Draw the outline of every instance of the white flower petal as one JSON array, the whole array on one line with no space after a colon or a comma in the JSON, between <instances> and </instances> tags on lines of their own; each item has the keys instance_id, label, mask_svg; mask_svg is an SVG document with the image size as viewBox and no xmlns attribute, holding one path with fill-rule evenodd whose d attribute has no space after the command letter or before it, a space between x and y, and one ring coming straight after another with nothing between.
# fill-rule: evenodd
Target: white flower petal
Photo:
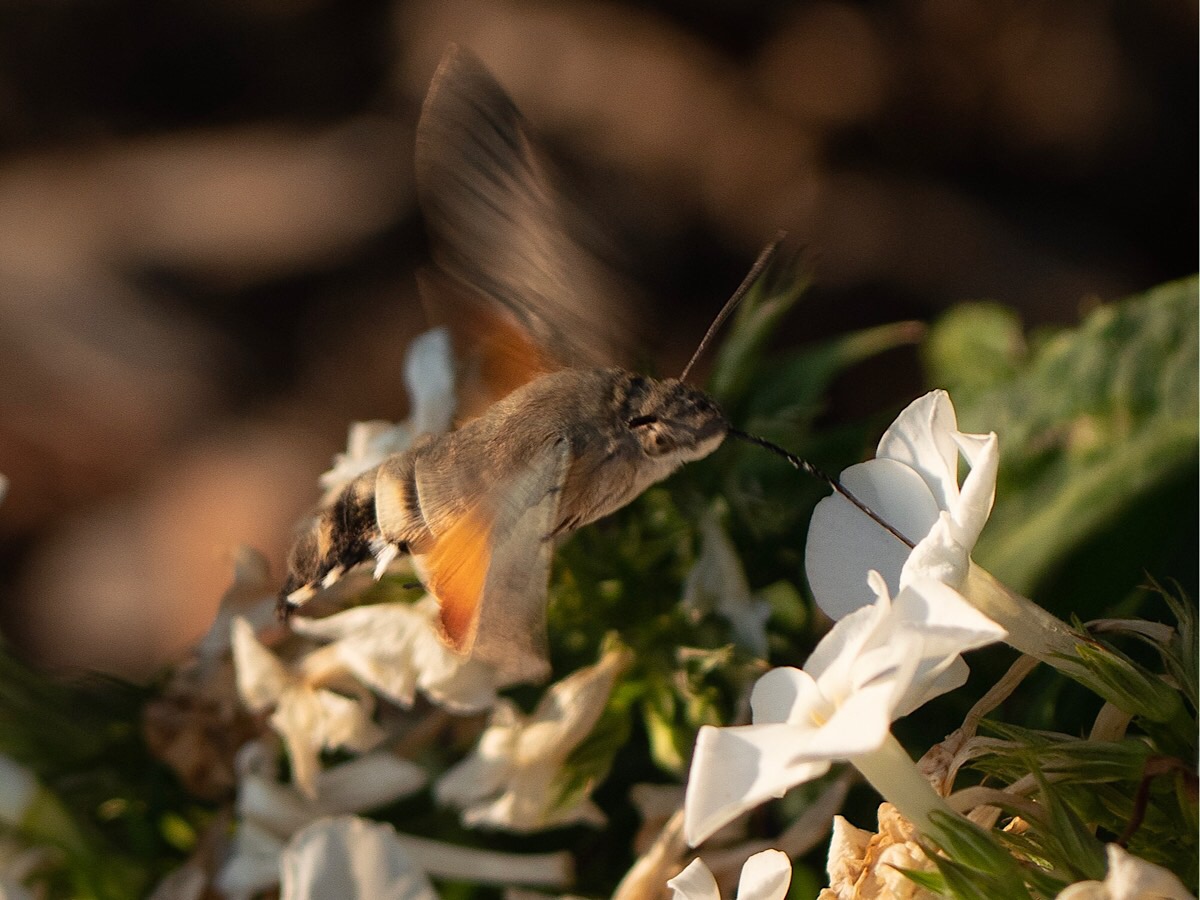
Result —
<instances>
[{"instance_id":1,"label":"white flower petal","mask_svg":"<svg viewBox=\"0 0 1200 900\"><path fill-rule=\"evenodd\" d=\"M994 501L999 462L998 437L993 433L986 435L972 435L956 434L957 443L961 446L976 448L971 468L964 480L958 500L950 509L955 522L960 530L959 539L972 548L977 541L990 515Z\"/></svg>"},{"instance_id":2,"label":"white flower petal","mask_svg":"<svg viewBox=\"0 0 1200 900\"><path fill-rule=\"evenodd\" d=\"M893 593L899 591L899 574L911 549L839 495L835 493L817 503L810 522L805 551L806 574L816 602L831 618L838 619L870 602L872 598L866 582L867 571L874 569L883 573ZM919 541L937 521L939 508L936 499L918 473L901 463L889 460L874 460L845 469L840 478L843 485L858 499L912 541Z\"/></svg>"},{"instance_id":3,"label":"white flower petal","mask_svg":"<svg viewBox=\"0 0 1200 900\"><path fill-rule=\"evenodd\" d=\"M846 682L850 680L849 670L853 667L860 652L871 642L890 613L890 595L880 576L872 570L868 572L866 581L868 588L875 596L873 603L862 607L846 615L824 636L805 662L804 670L814 678L832 682Z\"/></svg>"},{"instance_id":4,"label":"white flower petal","mask_svg":"<svg viewBox=\"0 0 1200 900\"><path fill-rule=\"evenodd\" d=\"M933 699L958 688L966 682L969 676L969 668L961 656L955 656L919 671L911 686L894 704L893 719L903 718Z\"/></svg>"},{"instance_id":5,"label":"white flower petal","mask_svg":"<svg viewBox=\"0 0 1200 900\"><path fill-rule=\"evenodd\" d=\"M959 539L959 531L950 514L943 511L927 535L915 547L901 568L899 582L902 589L915 578L924 578L939 581L957 589L963 588L970 566L970 548Z\"/></svg>"},{"instance_id":6,"label":"white flower petal","mask_svg":"<svg viewBox=\"0 0 1200 900\"><path fill-rule=\"evenodd\" d=\"M913 401L897 417L881 438L876 453L876 459L890 459L904 464L919 473L928 486L940 508L947 509L958 496L957 466L958 450L954 437L957 432L956 414L945 390L935 390Z\"/></svg>"},{"instance_id":7,"label":"white flower petal","mask_svg":"<svg viewBox=\"0 0 1200 900\"><path fill-rule=\"evenodd\" d=\"M203 900L209 886L209 877L202 865L193 860L180 866L162 878L145 900ZM20 900L20 898L6 895L0 884L0 900Z\"/></svg>"},{"instance_id":8,"label":"white flower petal","mask_svg":"<svg viewBox=\"0 0 1200 900\"><path fill-rule=\"evenodd\" d=\"M236 807L239 819L243 822L252 822L281 838L286 838L323 813L315 801L302 795L293 787L281 783L271 777L250 773L243 775L239 783Z\"/></svg>"},{"instance_id":9,"label":"white flower petal","mask_svg":"<svg viewBox=\"0 0 1200 900\"><path fill-rule=\"evenodd\" d=\"M455 388L453 363L449 331L440 327L426 331L413 340L408 350L405 363L405 380L411 402L410 422L413 435L444 432L450 428L455 407Z\"/></svg>"},{"instance_id":10,"label":"white flower petal","mask_svg":"<svg viewBox=\"0 0 1200 900\"><path fill-rule=\"evenodd\" d=\"M279 861L285 845L278 837L251 821L244 821L239 824L233 840L232 851L215 879L216 886L228 900L248 900L277 884L279 880Z\"/></svg>"},{"instance_id":11,"label":"white flower petal","mask_svg":"<svg viewBox=\"0 0 1200 900\"><path fill-rule=\"evenodd\" d=\"M354 608L318 620L297 618L294 630L312 637L331 640L341 661L360 681L399 705L410 706L418 688L435 702L454 712L473 712L488 708L495 702L496 675L493 668L476 660L464 659L448 648L436 633L437 603L428 597L415 604L392 602Z\"/></svg>"},{"instance_id":12,"label":"white flower petal","mask_svg":"<svg viewBox=\"0 0 1200 900\"><path fill-rule=\"evenodd\" d=\"M726 728L702 727L699 732L690 770L685 798L684 835L690 846L697 846L718 829L746 811L770 799L781 797L794 785L818 777L830 768L829 760L793 762L799 749L795 727L787 725L769 724Z\"/></svg>"},{"instance_id":13,"label":"white flower petal","mask_svg":"<svg viewBox=\"0 0 1200 900\"><path fill-rule=\"evenodd\" d=\"M893 653L886 670L869 684L858 686L838 704L834 712L821 726L805 734L793 749L793 759L798 762L804 760L829 762L871 752L879 747L889 734L889 726L896 717L895 708L904 695L917 663L910 654Z\"/></svg>"},{"instance_id":14,"label":"white flower petal","mask_svg":"<svg viewBox=\"0 0 1200 900\"><path fill-rule=\"evenodd\" d=\"M532 854L498 852L460 846L399 833L397 839L413 858L418 859L423 870L431 876L486 885L508 886L521 885L561 888L571 883L573 872L573 857L566 851Z\"/></svg>"},{"instance_id":15,"label":"white flower petal","mask_svg":"<svg viewBox=\"0 0 1200 900\"><path fill-rule=\"evenodd\" d=\"M437 896L427 878L398 840L391 826L355 817L344 816L318 820L297 833L284 850L280 865L281 879L281 900L324 900L329 897L345 900L437 900Z\"/></svg>"},{"instance_id":16,"label":"white flower petal","mask_svg":"<svg viewBox=\"0 0 1200 900\"><path fill-rule=\"evenodd\" d=\"M439 803L460 808L465 808L499 792L515 768L517 743L521 725L521 715L510 701L502 700L496 704L487 728L481 736L474 751L444 774L435 786L435 796Z\"/></svg>"},{"instance_id":17,"label":"white flower petal","mask_svg":"<svg viewBox=\"0 0 1200 900\"><path fill-rule=\"evenodd\" d=\"M244 618L239 616L233 620L231 638L238 690L243 702L250 711L257 713L264 712L277 702L292 679L284 665L265 647L257 639L252 625Z\"/></svg>"},{"instance_id":18,"label":"white flower petal","mask_svg":"<svg viewBox=\"0 0 1200 900\"><path fill-rule=\"evenodd\" d=\"M445 775L436 788L437 799L463 808L463 824L488 826L524 832L575 822L599 825L604 817L588 799L586 792L572 796L564 806L555 780L568 755L590 733L605 708L617 676L627 663L629 651L611 648L595 665L583 668L548 688L532 715L523 718L510 704L499 704L475 751Z\"/></svg>"},{"instance_id":19,"label":"white flower petal","mask_svg":"<svg viewBox=\"0 0 1200 900\"><path fill-rule=\"evenodd\" d=\"M1004 629L965 600L958 592L939 581L925 578L916 578L903 590L893 603L893 619L897 627L907 627L919 630L924 641L924 653L929 656L951 653L961 653L1004 639L1007 633Z\"/></svg>"},{"instance_id":20,"label":"white flower petal","mask_svg":"<svg viewBox=\"0 0 1200 900\"><path fill-rule=\"evenodd\" d=\"M602 828L608 820L601 810L586 796L577 797L572 803L558 804L552 792L552 779L526 772L496 799L470 807L463 812L462 821L465 826L499 829L520 833L525 833L577 824Z\"/></svg>"},{"instance_id":21,"label":"white flower petal","mask_svg":"<svg viewBox=\"0 0 1200 900\"><path fill-rule=\"evenodd\" d=\"M1114 900L1102 882L1094 880L1088 880L1071 884L1065 888L1056 896L1056 900Z\"/></svg>"},{"instance_id":22,"label":"white flower petal","mask_svg":"<svg viewBox=\"0 0 1200 900\"><path fill-rule=\"evenodd\" d=\"M1106 846L1108 870L1104 883L1112 900L1183 900L1194 897L1186 889L1178 877L1168 870L1135 856L1113 842Z\"/></svg>"},{"instance_id":23,"label":"white flower petal","mask_svg":"<svg viewBox=\"0 0 1200 900\"><path fill-rule=\"evenodd\" d=\"M715 611L731 623L735 642L757 657L764 658L767 652L766 622L770 614L769 603L753 600L744 569L733 545L715 514L710 509L699 523L703 541L700 554L685 580L682 605L698 614Z\"/></svg>"},{"instance_id":24,"label":"white flower petal","mask_svg":"<svg viewBox=\"0 0 1200 900\"><path fill-rule=\"evenodd\" d=\"M667 882L667 887L673 891L673 900L721 900L717 884L710 870L700 859L696 858L682 871Z\"/></svg>"},{"instance_id":25,"label":"white flower petal","mask_svg":"<svg viewBox=\"0 0 1200 900\"><path fill-rule=\"evenodd\" d=\"M847 758L860 761L881 750L890 738L890 723L963 677L959 653L1001 638L1004 630L968 605L956 592L940 583L919 580L892 602L882 578L872 571L867 582L877 596L876 603L851 614L836 625L814 651L804 669L778 668L761 677L750 698L754 725L729 728L702 727L697 739L685 800L685 837L693 846L740 813L826 771L832 761Z\"/></svg>"},{"instance_id":26,"label":"white flower petal","mask_svg":"<svg viewBox=\"0 0 1200 900\"><path fill-rule=\"evenodd\" d=\"M322 506L330 504L344 488L356 478L378 465L390 455L404 450L411 444L412 434L408 425L373 420L352 423L348 431L346 452L337 454L331 469L322 474L318 480L324 492L321 501Z\"/></svg>"},{"instance_id":27,"label":"white flower petal","mask_svg":"<svg viewBox=\"0 0 1200 900\"><path fill-rule=\"evenodd\" d=\"M419 766L388 752L376 751L324 770L318 776L318 796L323 807L331 814L360 812L388 804L419 791L428 782L428 774Z\"/></svg>"},{"instance_id":28,"label":"white flower petal","mask_svg":"<svg viewBox=\"0 0 1200 900\"><path fill-rule=\"evenodd\" d=\"M744 865L738 885L737 900L784 900L791 882L792 868L787 855L777 850L770 849L758 853L750 857Z\"/></svg>"},{"instance_id":29,"label":"white flower petal","mask_svg":"<svg viewBox=\"0 0 1200 900\"><path fill-rule=\"evenodd\" d=\"M988 464L984 461L984 456L989 450L989 445L997 444L997 436L993 433L977 434L965 433L955 431L952 436L961 454L969 466L973 469L981 468L986 469Z\"/></svg>"},{"instance_id":30,"label":"white flower petal","mask_svg":"<svg viewBox=\"0 0 1200 900\"><path fill-rule=\"evenodd\" d=\"M959 433L952 404L945 392L935 391L911 403L880 440L877 458L844 471L841 480L852 493L917 545L912 551L836 494L821 501L814 512L806 548L806 570L817 604L836 620L869 600L862 586L867 569L879 570L894 595L916 575L937 579L957 589L964 586L970 566L970 554L989 516L993 502L998 461L997 436ZM960 490L957 478L960 453L972 465Z\"/></svg>"},{"instance_id":31,"label":"white flower petal","mask_svg":"<svg viewBox=\"0 0 1200 900\"><path fill-rule=\"evenodd\" d=\"M494 666L473 658L463 658L449 649L430 626L414 636L412 658L418 673L417 683L420 690L433 702L456 714L468 714L488 709L495 704L499 679ZM431 606L436 606L436 602L429 598Z\"/></svg>"},{"instance_id":32,"label":"white flower petal","mask_svg":"<svg viewBox=\"0 0 1200 900\"><path fill-rule=\"evenodd\" d=\"M294 781L311 799L316 797L319 753L326 749L345 749L362 753L372 748L383 738L383 731L371 721L369 709L361 702L327 690L313 690L300 687L286 690L270 718L271 727L284 739L292 763Z\"/></svg>"},{"instance_id":33,"label":"white flower petal","mask_svg":"<svg viewBox=\"0 0 1200 900\"><path fill-rule=\"evenodd\" d=\"M610 649L596 664L582 668L551 686L543 696L521 734L521 756L526 759L538 757L561 760L588 735L605 708L618 674L628 662L628 651Z\"/></svg>"},{"instance_id":34,"label":"white flower petal","mask_svg":"<svg viewBox=\"0 0 1200 900\"><path fill-rule=\"evenodd\" d=\"M317 620L297 617L292 626L297 632L320 639L332 640L338 657L358 680L394 702L410 707L414 699L418 672L412 660L411 648L415 632L426 625L421 618L408 604L398 602L357 607Z\"/></svg>"},{"instance_id":35,"label":"white flower petal","mask_svg":"<svg viewBox=\"0 0 1200 900\"><path fill-rule=\"evenodd\" d=\"M260 741L243 747L238 756L239 781L236 808L240 821L252 821L284 839L315 819L336 814L357 813L393 802L422 788L428 779L424 770L382 749L319 772L316 778L316 799L302 795L296 787L279 782L273 761L265 759L265 748Z\"/></svg>"},{"instance_id":36,"label":"white flower petal","mask_svg":"<svg viewBox=\"0 0 1200 900\"><path fill-rule=\"evenodd\" d=\"M779 667L769 671L759 678L752 690L750 702L753 722L757 725L790 722L808 712L820 696L815 681L808 671L792 667Z\"/></svg>"}]
</instances>

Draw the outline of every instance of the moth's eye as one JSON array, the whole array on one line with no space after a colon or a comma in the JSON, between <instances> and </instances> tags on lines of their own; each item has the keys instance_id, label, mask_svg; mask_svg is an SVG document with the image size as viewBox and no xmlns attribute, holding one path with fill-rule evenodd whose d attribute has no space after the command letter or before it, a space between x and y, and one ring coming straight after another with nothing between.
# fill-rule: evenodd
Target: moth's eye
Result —
<instances>
[{"instance_id":1,"label":"moth's eye","mask_svg":"<svg viewBox=\"0 0 1200 900\"><path fill-rule=\"evenodd\" d=\"M642 415L630 419L627 423L627 427L634 429L657 423L659 419L653 415Z\"/></svg>"}]
</instances>

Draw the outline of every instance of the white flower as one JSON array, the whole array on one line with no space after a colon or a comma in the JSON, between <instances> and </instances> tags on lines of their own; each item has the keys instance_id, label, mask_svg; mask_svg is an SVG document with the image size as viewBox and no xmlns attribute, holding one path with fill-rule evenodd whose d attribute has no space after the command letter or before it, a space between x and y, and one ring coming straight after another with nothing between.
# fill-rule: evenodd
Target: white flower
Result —
<instances>
[{"instance_id":1,"label":"white flower","mask_svg":"<svg viewBox=\"0 0 1200 900\"><path fill-rule=\"evenodd\" d=\"M220 662L231 649L233 619L238 616L245 618L255 629L267 628L274 623L277 586L273 584L265 557L258 551L246 546L238 546L232 553L234 580L222 597L217 614L208 632L196 647L196 660L200 669L207 670Z\"/></svg>"},{"instance_id":2,"label":"white flower","mask_svg":"<svg viewBox=\"0 0 1200 900\"><path fill-rule=\"evenodd\" d=\"M279 882L279 858L289 837L316 819L333 815L359 812L386 805L420 790L428 780L423 769L386 751L377 751L319 772L316 778L316 799L301 793L295 788L279 782L273 751L262 742L247 744L238 754L239 781L236 808L239 824L232 851L219 876L220 889L232 896L250 896Z\"/></svg>"},{"instance_id":3,"label":"white flower","mask_svg":"<svg viewBox=\"0 0 1200 900\"><path fill-rule=\"evenodd\" d=\"M217 877L217 885L228 898L249 898L279 884L286 850L295 849L295 838L315 823L343 821L337 818L387 805L424 787L427 777L421 768L386 751L377 751L322 771L318 777L316 801L278 780L274 756L269 747L260 742L245 746L237 758L240 777L236 810L239 822L231 853ZM391 832L389 842L399 842L405 854L418 861L420 873L463 881L493 884L522 884L560 888L570 880L571 858L566 852L539 854L509 854L478 850ZM357 894L336 892L325 896L353 896Z\"/></svg>"},{"instance_id":4,"label":"white flower","mask_svg":"<svg viewBox=\"0 0 1200 900\"><path fill-rule=\"evenodd\" d=\"M321 619L295 618L293 628L296 632L316 638L334 641L328 648L354 677L380 694L403 706L411 706L417 688L436 703L454 712L475 712L490 707L495 702L496 674L492 666L477 660L465 659L449 649L437 634L438 608L435 598L427 597L415 604L396 602L357 607Z\"/></svg>"},{"instance_id":5,"label":"white flower","mask_svg":"<svg viewBox=\"0 0 1200 900\"><path fill-rule=\"evenodd\" d=\"M215 879L215 885L227 900L249 900L279 883L279 862L287 841L252 821L238 823L229 855Z\"/></svg>"},{"instance_id":6,"label":"white flower","mask_svg":"<svg viewBox=\"0 0 1200 900\"><path fill-rule=\"evenodd\" d=\"M1057 900L1195 900L1195 896L1187 890L1177 876L1166 869L1135 856L1114 843L1106 845L1108 868L1104 881L1084 881L1069 886L1059 893Z\"/></svg>"},{"instance_id":7,"label":"white flower","mask_svg":"<svg viewBox=\"0 0 1200 900\"><path fill-rule=\"evenodd\" d=\"M703 542L700 555L688 575L684 586L683 605L699 614L711 608L730 622L735 640L741 647L761 659L767 655L766 622L770 614L770 606L766 601L753 599L743 568L730 539L713 513L709 511L702 519L700 525Z\"/></svg>"},{"instance_id":8,"label":"white flower","mask_svg":"<svg viewBox=\"0 0 1200 900\"><path fill-rule=\"evenodd\" d=\"M501 853L458 846L396 833L389 825L349 816L320 819L294 835L281 857L282 900L323 900L327 898L400 900L404 898L437 898L426 876L440 877L468 883L499 886L516 885L561 888L571 879L571 859L568 853L521 854Z\"/></svg>"},{"instance_id":9,"label":"white flower","mask_svg":"<svg viewBox=\"0 0 1200 900\"><path fill-rule=\"evenodd\" d=\"M587 790L564 805L557 789L557 779L568 755L590 733L605 707L617 676L626 663L627 650L610 650L594 665L581 669L548 688L532 715L525 717L509 701L498 702L489 724L473 753L445 774L434 789L439 802L463 809L463 824L527 832L574 823L603 824L604 814L589 800Z\"/></svg>"},{"instance_id":10,"label":"white flower","mask_svg":"<svg viewBox=\"0 0 1200 900\"><path fill-rule=\"evenodd\" d=\"M425 769L384 750L378 750L321 771L317 780L317 798L311 798L278 781L274 760L267 757L268 749L258 742L242 748L238 762L241 776L236 807L239 818L243 821L253 821L285 838L313 820L326 816L364 811L386 805L423 789L428 779Z\"/></svg>"},{"instance_id":11,"label":"white flower","mask_svg":"<svg viewBox=\"0 0 1200 900\"><path fill-rule=\"evenodd\" d=\"M377 465L390 455L407 449L416 437L424 433L440 433L449 429L455 407L453 366L449 334L444 328L436 328L419 335L410 345L405 364L405 379L409 395L411 412L407 422L394 425L380 421L358 422L350 426L346 452L338 455L331 470L320 476L320 483L325 491L323 502L328 503L354 478Z\"/></svg>"},{"instance_id":12,"label":"white flower","mask_svg":"<svg viewBox=\"0 0 1200 900\"><path fill-rule=\"evenodd\" d=\"M1076 676L1077 637L1068 626L1031 601L1010 591L969 558L992 509L999 458L997 435L966 434L957 430L955 412L946 392L938 390L917 399L902 412L881 438L875 459L846 469L840 477L844 487L916 546L910 548L837 493L818 502L810 523L805 556L806 572L817 604L835 620L871 601L866 582L868 570L880 571L893 593L917 578L937 580L960 592L973 605L1008 631L1007 642L1020 651ZM959 487L958 468L960 455L971 469Z\"/></svg>"},{"instance_id":13,"label":"white flower","mask_svg":"<svg viewBox=\"0 0 1200 900\"><path fill-rule=\"evenodd\" d=\"M437 895L425 874L397 839L394 829L389 825L349 816L319 820L296 834L283 853L281 867L281 900L324 900L329 897L350 900L437 900Z\"/></svg>"},{"instance_id":14,"label":"white flower","mask_svg":"<svg viewBox=\"0 0 1200 900\"><path fill-rule=\"evenodd\" d=\"M736 896L738 900L782 900L786 897L791 880L791 864L786 854L776 850L766 850L749 857L742 870ZM697 857L683 871L667 882L667 886L673 890L673 900L721 900L716 880L705 864Z\"/></svg>"},{"instance_id":15,"label":"white flower","mask_svg":"<svg viewBox=\"0 0 1200 900\"><path fill-rule=\"evenodd\" d=\"M251 712L264 713L271 709L270 724L283 739L288 751L296 784L311 798L316 798L320 754L323 750L340 748L356 752L368 751L382 739L382 732L372 721L374 702L369 690L346 676L340 665L323 648L302 658L293 666L287 666L258 641L251 625L240 616L233 621L232 640L238 690L244 704Z\"/></svg>"},{"instance_id":16,"label":"white flower","mask_svg":"<svg viewBox=\"0 0 1200 900\"><path fill-rule=\"evenodd\" d=\"M693 847L740 813L784 793L792 786L825 774L834 759L851 759L874 784L872 774L863 767L890 742L890 722L962 682L966 673L958 654L1003 638L1004 631L964 601L955 591L929 579L916 579L902 590L893 603L879 574L871 572L870 585L878 597L875 604L848 615L827 634L801 669L779 668L764 675L755 686L751 699L753 725L727 728L703 727L698 736L685 799L685 837Z\"/></svg>"},{"instance_id":17,"label":"white flower","mask_svg":"<svg viewBox=\"0 0 1200 900\"><path fill-rule=\"evenodd\" d=\"M998 442L995 434L980 435L958 432L953 405L945 391L934 391L910 403L880 439L875 459L848 468L840 475L841 484L917 546L914 551L863 514L838 493L819 501L811 519L806 550L806 570L817 604L835 620L871 601L865 580L869 569L879 571L894 594L913 576L932 577L959 590L964 586L970 564L969 556L991 511L998 465ZM971 467L960 489L957 464L961 454Z\"/></svg>"}]
</instances>

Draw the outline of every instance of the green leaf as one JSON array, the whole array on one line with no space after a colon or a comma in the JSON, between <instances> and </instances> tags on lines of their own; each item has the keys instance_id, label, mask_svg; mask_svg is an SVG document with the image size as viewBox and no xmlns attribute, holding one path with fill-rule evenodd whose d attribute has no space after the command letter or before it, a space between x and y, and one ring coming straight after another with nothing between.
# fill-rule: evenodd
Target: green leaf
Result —
<instances>
[{"instance_id":1,"label":"green leaf","mask_svg":"<svg viewBox=\"0 0 1200 900\"><path fill-rule=\"evenodd\" d=\"M795 423L808 423L822 410L824 397L834 378L851 366L895 347L916 343L926 334L922 323L906 321L879 326L839 336L803 349L774 357L757 373L746 403L746 417L742 423L743 427L756 433L763 432L786 439L777 429Z\"/></svg>"},{"instance_id":2,"label":"green leaf","mask_svg":"<svg viewBox=\"0 0 1200 900\"><path fill-rule=\"evenodd\" d=\"M1030 894L1021 881L1013 878L995 879L994 873L978 869L935 854L932 858L944 882L947 893L958 900L994 900L999 897L1003 897L1007 900L1029 900Z\"/></svg>"},{"instance_id":3,"label":"green leaf","mask_svg":"<svg viewBox=\"0 0 1200 900\"><path fill-rule=\"evenodd\" d=\"M896 869L915 884L938 896L945 895L948 891L946 880L942 875L936 872L930 872L901 868Z\"/></svg>"},{"instance_id":4,"label":"green leaf","mask_svg":"<svg viewBox=\"0 0 1200 900\"><path fill-rule=\"evenodd\" d=\"M1195 713L1198 705L1198 684L1200 680L1200 649L1197 642L1197 618L1195 604L1176 587L1177 593L1173 593L1151 580L1151 588L1156 591L1164 598L1176 620L1175 634L1168 645L1160 648L1165 668L1175 680Z\"/></svg>"},{"instance_id":5,"label":"green leaf","mask_svg":"<svg viewBox=\"0 0 1200 900\"><path fill-rule=\"evenodd\" d=\"M1079 679L1101 695L1123 709L1154 722L1169 722L1183 713L1183 705L1179 693L1156 676L1112 647L1097 641L1092 644L1076 643L1076 658L1088 672Z\"/></svg>"},{"instance_id":6,"label":"green leaf","mask_svg":"<svg viewBox=\"0 0 1200 900\"><path fill-rule=\"evenodd\" d=\"M995 384L1009 380L1016 375L1026 353L1025 341L1018 315L1007 307L990 303L969 303L954 307L942 317L922 348L922 356L932 382L951 392L957 402L962 402Z\"/></svg>"},{"instance_id":7,"label":"green leaf","mask_svg":"<svg viewBox=\"0 0 1200 900\"><path fill-rule=\"evenodd\" d=\"M1198 412L1197 280L1176 281L1124 302L1098 308L1076 329L1063 331L1038 345L1016 375L998 358L1019 358L1011 351L983 352L979 377L963 374L970 361L949 358L1013 339L996 310L950 315L936 326L929 340L932 370L970 388L956 403L963 431L996 431L1001 437L1001 465L996 507L973 555L1013 589L1028 594L1079 548L1103 535L1139 502L1195 474L1199 433ZM1148 561L1136 548L1138 529L1126 529L1116 545L1130 547L1127 566L1138 576ZM1111 588L1103 567L1121 563L1109 552L1093 559L1097 584ZM985 333L973 343L964 333L972 322ZM1169 530L1170 522L1149 511L1147 521ZM944 346L964 341L968 346L952 352Z\"/></svg>"},{"instance_id":8,"label":"green leaf","mask_svg":"<svg viewBox=\"0 0 1200 900\"><path fill-rule=\"evenodd\" d=\"M793 259L783 259L771 264L750 290L735 315L729 334L722 343L708 385L709 391L728 409L735 407L744 395L759 361L766 343L782 318L797 301L809 283L808 276L798 272Z\"/></svg>"},{"instance_id":9,"label":"green leaf","mask_svg":"<svg viewBox=\"0 0 1200 900\"><path fill-rule=\"evenodd\" d=\"M1046 822L1041 832L1045 844L1054 846L1056 868L1065 868L1072 873L1072 880L1103 879L1106 866L1104 848L1088 828L1052 787L1041 773L1037 772Z\"/></svg>"},{"instance_id":10,"label":"green leaf","mask_svg":"<svg viewBox=\"0 0 1200 900\"><path fill-rule=\"evenodd\" d=\"M651 757L655 764L665 771L680 775L684 772L687 762L687 750L675 724L675 703L673 694L667 691L660 691L650 695L642 708L644 721L649 739Z\"/></svg>"}]
</instances>

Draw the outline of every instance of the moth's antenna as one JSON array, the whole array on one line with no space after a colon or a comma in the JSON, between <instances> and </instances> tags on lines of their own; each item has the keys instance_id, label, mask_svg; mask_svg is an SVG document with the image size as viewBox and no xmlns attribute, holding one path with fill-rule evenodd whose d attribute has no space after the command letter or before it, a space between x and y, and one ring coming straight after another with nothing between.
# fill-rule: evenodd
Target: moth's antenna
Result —
<instances>
[{"instance_id":1,"label":"moth's antenna","mask_svg":"<svg viewBox=\"0 0 1200 900\"><path fill-rule=\"evenodd\" d=\"M731 436L771 451L783 457L795 468L828 484L849 502L889 533L912 550L914 543L902 534L853 494L837 479L827 474L807 461L762 438L731 428L726 432Z\"/></svg>"},{"instance_id":2,"label":"moth's antenna","mask_svg":"<svg viewBox=\"0 0 1200 900\"><path fill-rule=\"evenodd\" d=\"M761 276L771 261L787 233L780 230L775 237L761 252L742 282L715 318L679 377L679 381L685 381L691 369L705 350L718 329L725 320L734 310Z\"/></svg>"}]
</instances>

